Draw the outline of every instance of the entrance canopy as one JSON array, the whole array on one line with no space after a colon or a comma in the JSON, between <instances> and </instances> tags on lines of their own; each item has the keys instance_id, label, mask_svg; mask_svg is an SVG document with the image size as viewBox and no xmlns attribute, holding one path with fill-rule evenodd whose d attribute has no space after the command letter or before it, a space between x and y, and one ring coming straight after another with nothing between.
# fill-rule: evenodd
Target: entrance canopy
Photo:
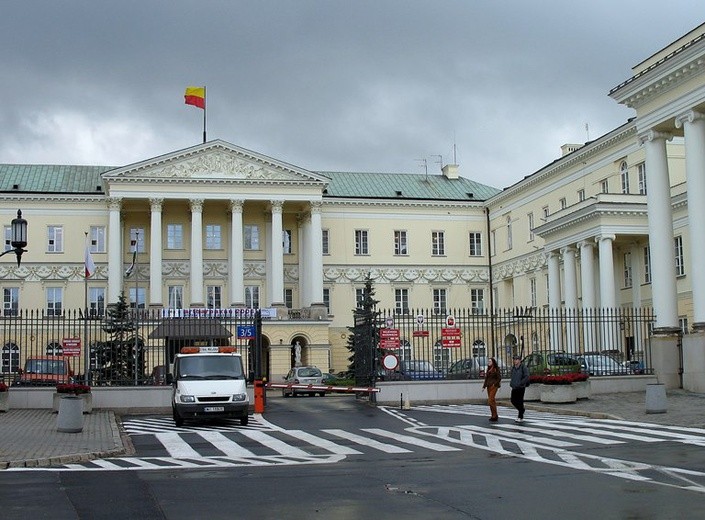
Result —
<instances>
[{"instance_id":1,"label":"entrance canopy","mask_svg":"<svg viewBox=\"0 0 705 520\"><path fill-rule=\"evenodd\" d=\"M196 340L229 339L233 334L216 319L192 318L168 318L162 320L159 324L149 335L149 339L164 339L181 340L192 339Z\"/></svg>"}]
</instances>

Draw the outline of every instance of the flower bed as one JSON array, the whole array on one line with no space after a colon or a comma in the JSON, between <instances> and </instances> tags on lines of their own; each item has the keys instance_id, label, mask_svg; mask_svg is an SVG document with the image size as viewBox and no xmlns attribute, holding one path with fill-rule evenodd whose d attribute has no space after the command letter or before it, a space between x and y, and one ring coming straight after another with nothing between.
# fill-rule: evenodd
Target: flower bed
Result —
<instances>
[{"instance_id":1,"label":"flower bed","mask_svg":"<svg viewBox=\"0 0 705 520\"><path fill-rule=\"evenodd\" d=\"M56 392L60 394L70 394L77 395L86 394L91 392L91 387L87 385L71 383L72 384L56 384Z\"/></svg>"},{"instance_id":2,"label":"flower bed","mask_svg":"<svg viewBox=\"0 0 705 520\"><path fill-rule=\"evenodd\" d=\"M9 411L9 397L8 386L4 383L0 382L0 412L5 412Z\"/></svg>"},{"instance_id":3,"label":"flower bed","mask_svg":"<svg viewBox=\"0 0 705 520\"><path fill-rule=\"evenodd\" d=\"M0 382L0 392L7 392L8 390L8 385L2 382Z\"/></svg>"},{"instance_id":4,"label":"flower bed","mask_svg":"<svg viewBox=\"0 0 705 520\"><path fill-rule=\"evenodd\" d=\"M81 397L83 402L83 413L92 413L92 398L91 387L87 385L74 383L68 384L56 384L56 392L53 397L53 406L52 406L54 413L58 413L60 406L60 401L62 396L71 395Z\"/></svg>"}]
</instances>

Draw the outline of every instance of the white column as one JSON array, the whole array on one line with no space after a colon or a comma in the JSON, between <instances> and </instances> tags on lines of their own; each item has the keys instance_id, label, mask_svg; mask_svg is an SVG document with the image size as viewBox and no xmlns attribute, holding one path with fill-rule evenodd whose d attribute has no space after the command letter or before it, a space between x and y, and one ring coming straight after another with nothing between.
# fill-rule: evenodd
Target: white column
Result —
<instances>
[{"instance_id":1,"label":"white column","mask_svg":"<svg viewBox=\"0 0 705 520\"><path fill-rule=\"evenodd\" d=\"M566 348L571 352L576 352L579 346L578 344L577 309L578 305L577 282L576 250L574 246L568 246L561 249L563 259L564 271L564 296L565 302L564 309L564 313L566 321Z\"/></svg>"},{"instance_id":2,"label":"white column","mask_svg":"<svg viewBox=\"0 0 705 520\"><path fill-rule=\"evenodd\" d=\"M299 274L299 280L298 280L300 296L300 307L306 307L310 305L311 299L308 282L310 275L310 243L311 239L310 234L310 219L309 215L299 215L297 220L298 224L299 238L298 242Z\"/></svg>"},{"instance_id":3,"label":"white column","mask_svg":"<svg viewBox=\"0 0 705 520\"><path fill-rule=\"evenodd\" d=\"M191 248L190 293L191 297L190 302L190 307L201 307L205 306L203 280L203 238L202 219L203 199L190 199L191 219Z\"/></svg>"},{"instance_id":4,"label":"white column","mask_svg":"<svg viewBox=\"0 0 705 520\"><path fill-rule=\"evenodd\" d=\"M122 262L121 231L122 233L120 211L122 202L122 198L116 198L112 197L107 199L109 212L108 239L108 303L117 303L121 292L122 282Z\"/></svg>"},{"instance_id":5,"label":"white column","mask_svg":"<svg viewBox=\"0 0 705 520\"><path fill-rule=\"evenodd\" d=\"M244 200L230 200L231 216L231 230L230 253L231 263L229 276L230 296L230 306L244 306L245 301L244 286L244 250L243 227L243 208Z\"/></svg>"},{"instance_id":6,"label":"white column","mask_svg":"<svg viewBox=\"0 0 705 520\"><path fill-rule=\"evenodd\" d=\"M594 243L586 240L578 244L580 251L580 272L582 299L583 319L583 344L584 350L594 350L595 326L595 306L596 308L595 282Z\"/></svg>"},{"instance_id":7,"label":"white column","mask_svg":"<svg viewBox=\"0 0 705 520\"><path fill-rule=\"evenodd\" d=\"M558 254L552 250L548 255L549 312L551 317L550 338L550 346L551 350L559 350L561 345L561 328L558 318L560 314L561 301L560 278L560 264Z\"/></svg>"},{"instance_id":8,"label":"white column","mask_svg":"<svg viewBox=\"0 0 705 520\"><path fill-rule=\"evenodd\" d=\"M600 286L601 306L604 310L606 308L614 309L616 306L616 295L613 252L613 242L616 238L615 235L602 235L597 237L599 256L600 278Z\"/></svg>"},{"instance_id":9,"label":"white column","mask_svg":"<svg viewBox=\"0 0 705 520\"><path fill-rule=\"evenodd\" d=\"M271 288L270 305L284 305L284 292L283 249L283 226L282 219L283 201L271 201L271 213L272 221L271 226L270 247L271 255L269 259L271 266L271 275L267 285Z\"/></svg>"},{"instance_id":10,"label":"white column","mask_svg":"<svg viewBox=\"0 0 705 520\"><path fill-rule=\"evenodd\" d=\"M149 297L150 306L162 306L163 299L162 262L162 210L163 198L152 198L150 201L151 214L150 223L150 299Z\"/></svg>"},{"instance_id":11,"label":"white column","mask_svg":"<svg viewBox=\"0 0 705 520\"><path fill-rule=\"evenodd\" d=\"M320 201L311 202L310 247L307 253L310 267L309 271L308 290L312 304L323 304L323 262L322 239L322 219L321 215L322 205Z\"/></svg>"},{"instance_id":12,"label":"white column","mask_svg":"<svg viewBox=\"0 0 705 520\"><path fill-rule=\"evenodd\" d=\"M676 119L676 127L683 126L685 139L685 160L687 183L688 211L688 223L690 238L691 260L691 268L689 272L691 279L694 318L693 323L693 329L705 330L705 270L701 267L705 257L705 115L694 111L690 111Z\"/></svg>"},{"instance_id":13,"label":"white column","mask_svg":"<svg viewBox=\"0 0 705 520\"><path fill-rule=\"evenodd\" d=\"M645 147L647 186L647 202L652 278L652 295L653 307L656 318L655 329L678 330L677 297L675 271L674 239L669 175L666 150L666 141L671 139L671 135L652 131L639 137Z\"/></svg>"},{"instance_id":14,"label":"white column","mask_svg":"<svg viewBox=\"0 0 705 520\"><path fill-rule=\"evenodd\" d=\"M633 307L637 308L641 306L641 301L642 297L641 292L641 282L643 278L643 273L641 269L641 259L643 256L643 246L638 243L634 243L630 249L632 285L632 295Z\"/></svg>"}]
</instances>

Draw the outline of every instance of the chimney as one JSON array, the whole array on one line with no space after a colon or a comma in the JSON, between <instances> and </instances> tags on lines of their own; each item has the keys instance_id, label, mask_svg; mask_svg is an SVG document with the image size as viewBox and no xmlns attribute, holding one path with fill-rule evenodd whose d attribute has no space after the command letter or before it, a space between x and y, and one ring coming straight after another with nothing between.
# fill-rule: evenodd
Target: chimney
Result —
<instances>
[{"instance_id":1,"label":"chimney","mask_svg":"<svg viewBox=\"0 0 705 520\"><path fill-rule=\"evenodd\" d=\"M584 146L585 145L579 144L565 144L561 146L561 157L563 157L575 151Z\"/></svg>"},{"instance_id":2,"label":"chimney","mask_svg":"<svg viewBox=\"0 0 705 520\"><path fill-rule=\"evenodd\" d=\"M448 164L442 167L442 172L445 177L449 179L456 179L459 177L458 170L459 166L456 164Z\"/></svg>"}]
</instances>

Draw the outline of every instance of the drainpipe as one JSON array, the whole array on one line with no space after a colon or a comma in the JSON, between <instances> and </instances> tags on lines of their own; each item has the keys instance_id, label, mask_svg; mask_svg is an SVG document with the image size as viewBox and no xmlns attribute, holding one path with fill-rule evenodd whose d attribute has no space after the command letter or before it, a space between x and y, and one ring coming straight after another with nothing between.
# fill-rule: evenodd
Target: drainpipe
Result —
<instances>
[{"instance_id":1,"label":"drainpipe","mask_svg":"<svg viewBox=\"0 0 705 520\"><path fill-rule=\"evenodd\" d=\"M493 285L493 274L491 252L490 242L491 238L489 209L486 205L485 210L487 234L487 253L489 273L489 304L490 316L491 338L491 346L492 356L497 357L495 337L495 317L494 308Z\"/></svg>"}]
</instances>

